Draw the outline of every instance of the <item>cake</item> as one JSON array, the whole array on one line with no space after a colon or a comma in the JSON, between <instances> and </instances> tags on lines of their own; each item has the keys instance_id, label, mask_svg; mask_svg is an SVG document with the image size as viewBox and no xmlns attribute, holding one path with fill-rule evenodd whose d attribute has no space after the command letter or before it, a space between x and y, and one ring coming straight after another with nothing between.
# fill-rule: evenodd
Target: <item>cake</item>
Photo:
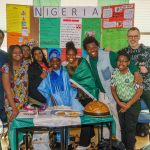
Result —
<instances>
[{"instance_id":1,"label":"cake","mask_svg":"<svg viewBox=\"0 0 150 150\"><path fill-rule=\"evenodd\" d=\"M84 113L84 114L88 115L97 116L105 116L110 114L109 109L106 105L106 104L103 103L99 101L93 101L89 103L85 106Z\"/></svg>"}]
</instances>

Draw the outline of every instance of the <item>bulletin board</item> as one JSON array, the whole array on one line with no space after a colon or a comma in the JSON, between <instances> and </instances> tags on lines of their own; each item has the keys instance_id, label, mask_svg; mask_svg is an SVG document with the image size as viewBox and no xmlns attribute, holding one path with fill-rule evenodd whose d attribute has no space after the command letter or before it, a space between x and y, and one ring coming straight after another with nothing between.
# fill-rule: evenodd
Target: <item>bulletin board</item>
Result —
<instances>
[{"instance_id":1,"label":"bulletin board","mask_svg":"<svg viewBox=\"0 0 150 150\"><path fill-rule=\"evenodd\" d=\"M52 49L56 48L60 50L62 55L62 59L65 59L65 46L66 42L71 41L75 42L75 46L78 50L78 56L86 56L86 53L82 46L82 43L85 37L89 36L93 36L99 41L101 46L104 48L110 47L113 51L117 51L123 47L127 46L127 37L126 35L128 28L134 26L134 4L123 4L108 6L102 6L101 8L102 12L100 17L92 18L84 18L80 17L76 18L68 17L56 17L51 18L47 17L46 18L42 17L34 17L34 6L11 5L9 4L7 7L7 31L8 37L7 35L8 46L14 44L26 44L30 45L34 43L34 42L42 48L47 48L49 52ZM126 16L130 16L129 20L130 20L130 24L127 26L121 25L117 26L118 23L127 19L124 16L124 12L126 12ZM105 26L104 24L107 20L108 24L112 22L112 21L116 21L116 26L108 26L110 25ZM116 10L121 11L115 15L114 15ZM108 14L107 9L110 17L106 18ZM119 15L123 17L121 17L113 17ZM110 15L110 9L113 16ZM42 6L38 2L38 6ZM88 8L91 9L93 8Z\"/></svg>"}]
</instances>

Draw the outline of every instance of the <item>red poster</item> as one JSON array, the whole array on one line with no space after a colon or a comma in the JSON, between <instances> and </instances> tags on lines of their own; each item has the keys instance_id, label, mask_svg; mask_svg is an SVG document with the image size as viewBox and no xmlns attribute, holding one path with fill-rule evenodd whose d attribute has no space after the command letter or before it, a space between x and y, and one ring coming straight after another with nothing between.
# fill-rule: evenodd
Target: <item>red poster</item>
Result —
<instances>
[{"instance_id":1,"label":"red poster","mask_svg":"<svg viewBox=\"0 0 150 150\"><path fill-rule=\"evenodd\" d=\"M114 28L129 28L134 26L134 11L135 5L133 4L121 4L123 5L118 5L106 6L102 7L102 27L103 29Z\"/></svg>"}]
</instances>

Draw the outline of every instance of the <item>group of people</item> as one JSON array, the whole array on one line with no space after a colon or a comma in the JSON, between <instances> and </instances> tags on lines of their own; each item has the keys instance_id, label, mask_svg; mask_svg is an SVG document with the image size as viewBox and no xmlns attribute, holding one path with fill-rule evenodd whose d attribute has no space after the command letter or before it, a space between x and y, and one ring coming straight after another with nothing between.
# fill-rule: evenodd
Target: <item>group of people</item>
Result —
<instances>
[{"instance_id":1,"label":"group of people","mask_svg":"<svg viewBox=\"0 0 150 150\"><path fill-rule=\"evenodd\" d=\"M143 45L144 44L139 44L140 36L139 28L133 27L129 29L127 34L129 46L118 51L118 53L112 52L99 47L99 43L93 36L86 37L83 41L83 47L87 53L87 58L77 58L77 49L72 41L66 42L66 61L65 66L62 65L60 52L56 49L52 49L48 55L49 63L40 47L34 47L31 49L26 45L11 45L8 50L8 54L1 50L0 51L0 117L3 122L11 122L17 115L19 111L27 101L38 105L43 104L50 106L61 105L70 106L74 109L83 110L86 105L94 99L99 100L106 104L109 108L110 112L113 116L116 127L116 131L115 135L118 140L123 142L127 150L134 150L135 142L136 126L140 109L140 96L144 99L150 111L150 100L148 99L150 96L150 59L149 61L150 53L150 48ZM90 145L90 141L94 134L94 128L89 125L81 127L80 141L77 149L87 149ZM1 47L4 37L4 33L0 29L0 45ZM105 135L107 139L108 134L107 130ZM7 117L5 114L6 111Z\"/></svg>"}]
</instances>

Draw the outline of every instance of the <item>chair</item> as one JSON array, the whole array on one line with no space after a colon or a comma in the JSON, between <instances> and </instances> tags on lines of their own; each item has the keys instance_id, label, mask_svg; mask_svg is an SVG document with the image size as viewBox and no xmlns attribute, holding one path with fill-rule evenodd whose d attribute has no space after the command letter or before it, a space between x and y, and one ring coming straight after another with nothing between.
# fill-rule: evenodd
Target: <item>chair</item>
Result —
<instances>
[{"instance_id":1,"label":"chair","mask_svg":"<svg viewBox=\"0 0 150 150\"><path fill-rule=\"evenodd\" d=\"M139 115L138 122L139 123L150 123L150 113L146 104L143 100L140 100L141 104L141 111ZM141 150L150 150L150 144L147 145L140 149ZM150 140L150 131L149 133L149 142Z\"/></svg>"}]
</instances>

